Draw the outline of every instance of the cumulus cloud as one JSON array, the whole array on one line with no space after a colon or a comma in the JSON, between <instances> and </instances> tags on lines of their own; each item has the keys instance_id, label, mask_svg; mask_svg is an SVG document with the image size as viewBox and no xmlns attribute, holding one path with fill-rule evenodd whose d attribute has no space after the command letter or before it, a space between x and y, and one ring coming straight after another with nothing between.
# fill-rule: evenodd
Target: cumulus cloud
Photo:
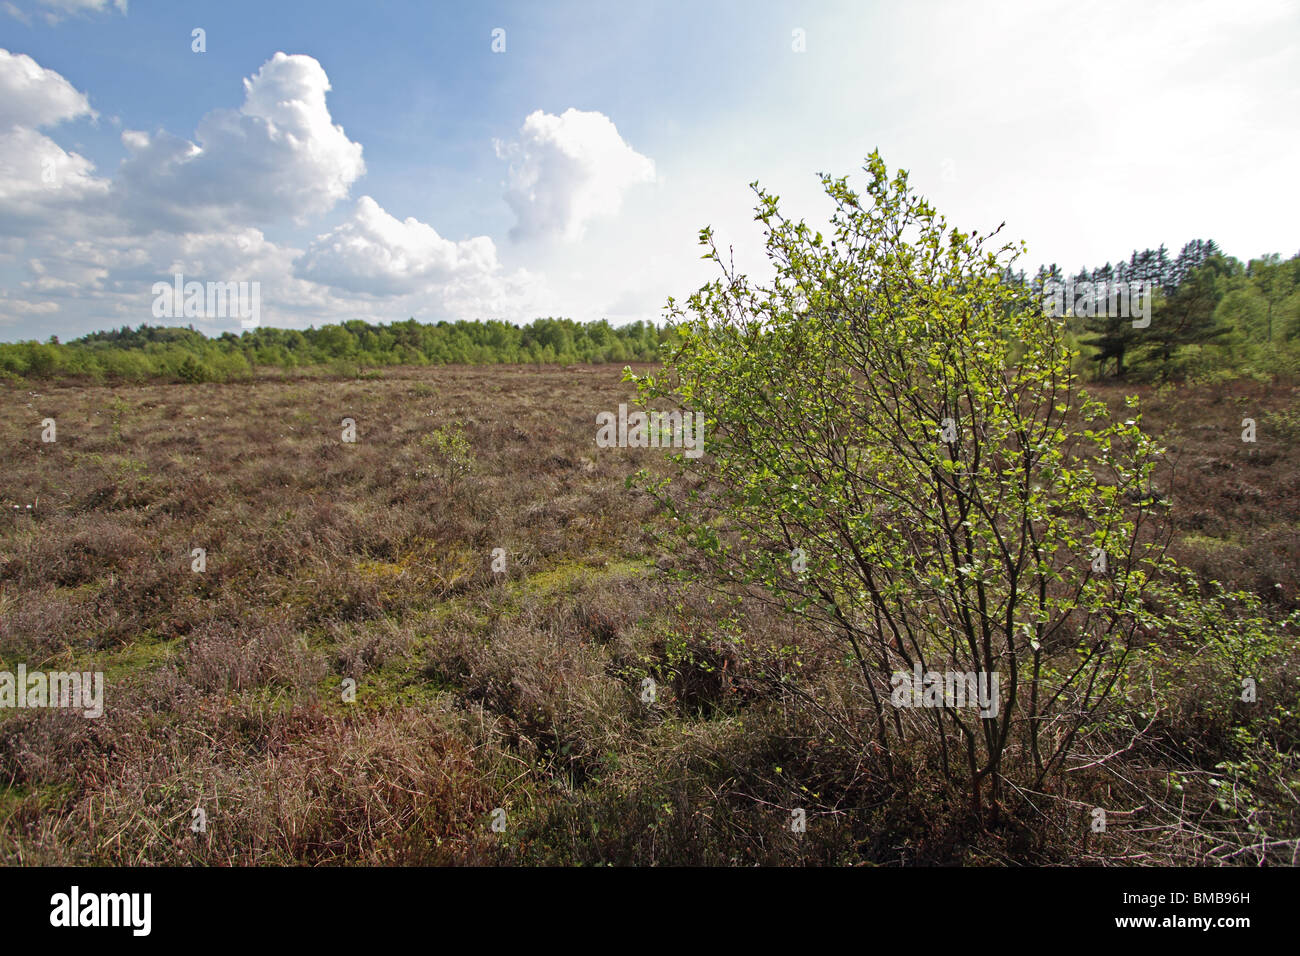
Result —
<instances>
[{"instance_id":1,"label":"cumulus cloud","mask_svg":"<svg viewBox=\"0 0 1300 956\"><path fill-rule=\"evenodd\" d=\"M389 214L370 196L360 197L350 217L335 229L317 238L294 264L295 276L357 297L404 299L403 308L412 313L518 319L537 304L546 291L540 277L521 269L506 275L498 260L495 244L487 235L456 241L441 237L433 227L412 217L400 220Z\"/></svg>"},{"instance_id":2,"label":"cumulus cloud","mask_svg":"<svg viewBox=\"0 0 1300 956\"><path fill-rule=\"evenodd\" d=\"M105 196L108 188L107 181L95 178L93 164L80 154L68 152L38 129L95 114L86 97L57 72L40 67L32 58L0 49L0 235L30 235L47 230L89 198Z\"/></svg>"},{"instance_id":3,"label":"cumulus cloud","mask_svg":"<svg viewBox=\"0 0 1300 956\"><path fill-rule=\"evenodd\" d=\"M602 113L571 108L558 116L538 110L527 116L514 143L496 143L497 156L510 161L505 199L515 213L517 223L510 235L515 239L557 236L569 242L581 238L589 221L618 212L625 192L634 185L655 181L654 161L638 153L622 139L614 123Z\"/></svg>"},{"instance_id":4,"label":"cumulus cloud","mask_svg":"<svg viewBox=\"0 0 1300 956\"><path fill-rule=\"evenodd\" d=\"M368 195L359 199L343 222L302 249L269 240L260 228L267 223L301 222L330 210L364 172L361 150L332 119L327 106L328 77L314 58L278 53L244 82L245 99L239 110L216 110L200 119L193 141L162 131L123 130L120 138L129 155L113 177L97 178L91 161L63 149L40 129L94 114L85 96L58 74L19 54L0 57L0 263L24 270L25 278L0 291L0 323L31 329L39 336L84 332L87 315L98 327L154 321L152 285L180 273L193 281L259 281L264 324L294 326L360 317L386 322L403 317L528 319L555 305L541 276L523 269L504 270L491 238L444 239L428 222L393 217ZM214 317L193 322L210 333L239 329L237 321Z\"/></svg>"},{"instance_id":5,"label":"cumulus cloud","mask_svg":"<svg viewBox=\"0 0 1300 956\"><path fill-rule=\"evenodd\" d=\"M94 114L86 98L55 71L42 68L29 57L0 51L0 212L4 213L0 232L29 235L43 230L76 203L75 216L113 219L109 227L145 234L160 230L176 233L236 230L286 219L300 222L329 210L348 194L351 185L364 171L361 144L352 142L331 118L325 99L331 84L319 63L311 57L278 53L244 82L245 102L239 110L214 110L200 119L195 143L162 130L154 134L128 129L121 137L130 154L112 181L93 177L94 166L79 154L67 152L35 128Z\"/></svg>"},{"instance_id":6,"label":"cumulus cloud","mask_svg":"<svg viewBox=\"0 0 1300 956\"><path fill-rule=\"evenodd\" d=\"M49 315L57 312L59 307L56 303L48 300L34 301L10 296L8 290L0 290L0 326L12 324L36 315Z\"/></svg>"},{"instance_id":7,"label":"cumulus cloud","mask_svg":"<svg viewBox=\"0 0 1300 956\"><path fill-rule=\"evenodd\" d=\"M361 144L350 141L341 127L333 122L325 100L330 84L324 70L313 57L278 52L253 77L244 80L245 102L239 110L216 110L207 114L198 126L194 143L161 130L152 136L139 131L124 132L123 142L132 152L118 174L123 214L145 228L161 228L179 232L266 223L287 217L299 222L327 211L347 195L351 184L365 172Z\"/></svg>"},{"instance_id":8,"label":"cumulus cloud","mask_svg":"<svg viewBox=\"0 0 1300 956\"><path fill-rule=\"evenodd\" d=\"M358 200L350 218L331 232L317 238L297 265L297 275L352 292L374 295L407 294L436 281L445 281L461 276L489 273L499 268L495 245L489 237L481 236L457 242L440 237L433 227L413 218L400 221L386 212L368 195Z\"/></svg>"},{"instance_id":9,"label":"cumulus cloud","mask_svg":"<svg viewBox=\"0 0 1300 956\"><path fill-rule=\"evenodd\" d=\"M35 128L52 125L84 116L96 116L85 95L76 89L58 72L41 67L29 56L0 49L0 131L18 127Z\"/></svg>"},{"instance_id":10,"label":"cumulus cloud","mask_svg":"<svg viewBox=\"0 0 1300 956\"><path fill-rule=\"evenodd\" d=\"M28 275L0 305L0 322L82 313L89 304L101 322L151 322L152 283L178 272L202 281L256 280L263 284L263 297L314 305L317 315L330 313L333 298L311 282L294 277L291 266L303 251L270 242L254 224L267 219L292 219L329 210L362 172L361 151L332 121L324 101L329 79L311 57L276 55L245 83L245 102L239 111L214 111L200 120L196 144L163 132L153 135L126 129L121 140L131 154L115 178L95 178L93 163L66 150L36 129L93 114L85 97L55 71L44 69L29 57L4 53L0 58L0 258L22 265Z\"/></svg>"},{"instance_id":11,"label":"cumulus cloud","mask_svg":"<svg viewBox=\"0 0 1300 956\"><path fill-rule=\"evenodd\" d=\"M108 182L93 175L94 165L80 154L67 152L51 139L36 131L22 127L0 132L0 234L31 235L63 227L65 223L53 221L59 216L77 211L89 197L102 198L108 194Z\"/></svg>"},{"instance_id":12,"label":"cumulus cloud","mask_svg":"<svg viewBox=\"0 0 1300 956\"><path fill-rule=\"evenodd\" d=\"M198 282L258 281L261 287L262 319L265 324L286 324L280 303L301 303L311 298L312 284L291 277L291 263L301 251L272 243L255 227L241 230L177 235L158 233L148 236L102 234L87 238L66 237L46 240L24 263L28 276L16 290L25 299L52 303L61 314L72 315L91 303L101 326L158 322L153 313L153 283L171 280L175 272ZM215 317L183 320L210 333L239 330L237 317Z\"/></svg>"}]
</instances>

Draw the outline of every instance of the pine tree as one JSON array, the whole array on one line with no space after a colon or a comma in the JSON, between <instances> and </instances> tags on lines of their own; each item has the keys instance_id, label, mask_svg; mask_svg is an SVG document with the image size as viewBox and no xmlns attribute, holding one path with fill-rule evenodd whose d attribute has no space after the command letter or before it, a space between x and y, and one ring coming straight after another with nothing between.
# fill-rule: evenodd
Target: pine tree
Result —
<instances>
[{"instance_id":1,"label":"pine tree","mask_svg":"<svg viewBox=\"0 0 1300 956\"><path fill-rule=\"evenodd\" d=\"M1185 245L1174 271L1185 270L1182 279L1154 315L1146 340L1153 347L1147 358L1161 364L1161 378L1168 378L1173 371L1172 362L1177 349L1186 345L1202 345L1215 342L1232 332L1231 326L1220 322L1215 315L1216 308L1225 291L1226 280L1232 274L1235 262L1220 255L1213 243ZM1189 268L1188 264L1207 250L1214 249L1200 264Z\"/></svg>"}]
</instances>

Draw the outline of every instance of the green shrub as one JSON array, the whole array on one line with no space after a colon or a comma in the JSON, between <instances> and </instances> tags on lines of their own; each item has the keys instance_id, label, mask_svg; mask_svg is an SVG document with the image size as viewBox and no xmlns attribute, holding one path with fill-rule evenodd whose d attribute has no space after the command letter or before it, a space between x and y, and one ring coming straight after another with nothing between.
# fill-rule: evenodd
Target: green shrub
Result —
<instances>
[{"instance_id":1,"label":"green shrub","mask_svg":"<svg viewBox=\"0 0 1300 956\"><path fill-rule=\"evenodd\" d=\"M430 450L432 459L430 473L448 484L454 484L462 478L466 477L472 470L471 446L460 425L454 423L436 429L421 439L421 444Z\"/></svg>"}]
</instances>

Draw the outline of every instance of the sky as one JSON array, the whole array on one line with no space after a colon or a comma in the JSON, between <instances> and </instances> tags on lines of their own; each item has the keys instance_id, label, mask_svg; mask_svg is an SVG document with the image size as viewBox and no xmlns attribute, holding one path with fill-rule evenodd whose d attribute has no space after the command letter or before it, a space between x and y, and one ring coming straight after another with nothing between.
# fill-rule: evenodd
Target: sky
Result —
<instances>
[{"instance_id":1,"label":"sky","mask_svg":"<svg viewBox=\"0 0 1300 956\"><path fill-rule=\"evenodd\" d=\"M661 321L668 296L681 300L717 274L696 243L707 224L741 267L761 278L766 264L750 182L778 193L785 215L823 224L830 210L816 174L846 175L863 187L862 160L875 148L955 225L1027 242L1026 270L1052 262L1072 271L1126 258L1131 250L1210 237L1238 259L1300 251L1300 3L1269 0L1150 2L798 2L480 3L294 0L0 0L0 341L70 339L94 330L147 324L191 324L209 334L240 330L239 317L156 318L156 281L259 282L262 325L299 328L343 321L570 318Z\"/></svg>"}]
</instances>

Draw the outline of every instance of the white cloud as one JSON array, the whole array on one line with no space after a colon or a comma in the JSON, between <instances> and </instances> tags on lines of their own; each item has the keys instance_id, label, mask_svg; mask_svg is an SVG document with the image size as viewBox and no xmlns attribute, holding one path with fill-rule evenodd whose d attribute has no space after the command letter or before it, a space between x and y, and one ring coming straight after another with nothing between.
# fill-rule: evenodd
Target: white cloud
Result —
<instances>
[{"instance_id":1,"label":"white cloud","mask_svg":"<svg viewBox=\"0 0 1300 956\"><path fill-rule=\"evenodd\" d=\"M154 135L127 129L121 137L130 154L112 181L93 177L94 165L78 154L67 152L35 128L94 114L86 98L55 71L42 68L28 56L0 53L0 231L33 236L53 228L77 234L88 228L85 218L94 217L96 231L150 233L155 231L208 233L223 229L235 230L285 219L299 221L326 212L347 195L352 183L364 172L361 144L352 142L331 117L325 101L330 82L317 60L277 53L252 77L244 80L245 102L239 110L216 110L201 118L194 143L161 130Z\"/></svg>"},{"instance_id":2,"label":"white cloud","mask_svg":"<svg viewBox=\"0 0 1300 956\"><path fill-rule=\"evenodd\" d=\"M655 181L654 161L638 153L622 139L614 123L603 114L569 108L560 117L537 110L525 119L516 142L508 144L496 143L497 155L511 160L505 197L518 221L510 236L517 239L558 236L570 242L582 238L589 220L615 214L621 206L624 193L633 185Z\"/></svg>"},{"instance_id":3,"label":"white cloud","mask_svg":"<svg viewBox=\"0 0 1300 956\"><path fill-rule=\"evenodd\" d=\"M294 266L295 275L349 295L365 298L391 298L411 314L514 319L522 317L545 293L545 286L538 276L521 269L505 275L498 260L495 244L487 235L456 241L441 237L433 227L414 218L395 219L367 195L357 201L351 216L341 225L316 239Z\"/></svg>"},{"instance_id":4,"label":"white cloud","mask_svg":"<svg viewBox=\"0 0 1300 956\"><path fill-rule=\"evenodd\" d=\"M4 0L0 7L10 16L31 27L35 13L39 14L46 23L54 27L68 17L115 10L123 15L127 14L129 0L28 0L32 5L25 9L20 7L11 0Z\"/></svg>"},{"instance_id":5,"label":"white cloud","mask_svg":"<svg viewBox=\"0 0 1300 956\"><path fill-rule=\"evenodd\" d=\"M115 8L125 14L127 10L127 0L39 0L43 5L70 13L93 11L101 11L111 7Z\"/></svg>"},{"instance_id":6,"label":"white cloud","mask_svg":"<svg viewBox=\"0 0 1300 956\"><path fill-rule=\"evenodd\" d=\"M48 315L58 311L58 304L48 300L34 301L10 296L7 290L0 290L0 326L12 324L35 315Z\"/></svg>"},{"instance_id":7,"label":"white cloud","mask_svg":"<svg viewBox=\"0 0 1300 956\"><path fill-rule=\"evenodd\" d=\"M96 116L85 95L77 90L59 73L42 67L26 54L15 54L0 48L0 131L19 127L35 128L52 125L84 116Z\"/></svg>"},{"instance_id":8,"label":"white cloud","mask_svg":"<svg viewBox=\"0 0 1300 956\"><path fill-rule=\"evenodd\" d=\"M213 111L200 120L195 144L160 130L156 135L125 129L120 136L130 155L115 178L95 178L91 161L67 151L35 128L93 114L85 97L55 71L43 69L28 57L5 55L0 67L0 258L22 266L27 276L0 305L0 321L68 322L93 313L97 324L152 321L152 284L179 271L200 281L251 280L262 284L265 320L294 313L288 324L303 324L307 308L313 321L336 316L343 303L325 288L293 275L293 263L303 251L269 241L256 225L264 221L297 220L329 210L364 170L360 148L333 122L324 101L329 79L314 58L277 54L245 83L245 102L239 111ZM225 332L230 326L216 321L208 330Z\"/></svg>"},{"instance_id":9,"label":"white cloud","mask_svg":"<svg viewBox=\"0 0 1300 956\"><path fill-rule=\"evenodd\" d=\"M29 278L21 283L18 291L26 298L38 297L59 306L60 315L75 315L91 306L100 328L123 324L157 323L158 319L152 314L154 282L171 280L175 272L195 281L257 281L260 285L263 323L287 325L285 315L312 299L313 284L292 278L291 263L301 251L268 241L258 229L248 228L236 231L174 235L158 233L148 236L103 233L87 238L67 237L45 240L25 263ZM192 324L210 334L240 330L237 318L164 320L164 324ZM283 303L293 303L293 309L283 309Z\"/></svg>"},{"instance_id":10,"label":"white cloud","mask_svg":"<svg viewBox=\"0 0 1300 956\"><path fill-rule=\"evenodd\" d=\"M0 132L0 234L33 236L51 230L67 229L68 224L62 217L77 213L87 199L104 197L108 191L108 181L93 176L94 165L82 155L65 151L51 139L34 130L20 127Z\"/></svg>"},{"instance_id":11,"label":"white cloud","mask_svg":"<svg viewBox=\"0 0 1300 956\"><path fill-rule=\"evenodd\" d=\"M422 319L493 318L524 322L542 314L570 314L575 303L557 298L543 275L533 269L505 269L489 236L447 239L426 221L394 218L369 196L360 197L342 223L318 236L305 250L268 240L260 229L269 224L300 223L331 210L364 172L361 145L351 141L327 110L328 77L314 58L278 53L244 82L245 100L239 110L215 110L201 117L192 140L161 130L124 129L119 136L129 155L112 178L97 178L91 161L62 147L36 128L94 115L84 94L28 57L10 56L0 66L0 119L0 256L27 273L0 308L0 321L32 326L41 339L50 333L69 334L91 314L98 326L152 322L152 285L179 272L197 281L259 281L265 324L291 326L357 317L385 321L412 315ZM588 221L617 209L632 184L654 180L654 165L623 142L612 122L600 114L570 110L558 117L535 112L523 125L518 143L500 149L512 158L520 234L579 237ZM195 321L208 332L226 331L230 323Z\"/></svg>"},{"instance_id":12,"label":"white cloud","mask_svg":"<svg viewBox=\"0 0 1300 956\"><path fill-rule=\"evenodd\" d=\"M74 15L95 12L102 12L112 8L125 15L128 7L128 0L39 0L41 5L51 9L45 13L45 18L52 24L56 24L66 15Z\"/></svg>"},{"instance_id":13,"label":"white cloud","mask_svg":"<svg viewBox=\"0 0 1300 956\"><path fill-rule=\"evenodd\" d=\"M40 67L31 57L0 49L0 233L11 235L32 235L67 226L63 219L90 198L106 195L108 183L93 176L94 165L78 153L69 153L37 129L95 114L86 97L57 72Z\"/></svg>"},{"instance_id":14,"label":"white cloud","mask_svg":"<svg viewBox=\"0 0 1300 956\"><path fill-rule=\"evenodd\" d=\"M389 321L411 315L426 319L483 317L517 321L531 318L548 289L540 276L523 269L504 271L494 243L487 235L452 241L417 219L398 220L364 195L341 225L321 235L304 250L269 241L258 226L267 222L300 221L329 211L364 171L361 145L350 141L326 108L327 74L313 58L278 53L245 83L245 102L239 110L215 110L201 119L193 142L163 131L122 130L121 141L130 154L113 179L95 179L93 164L34 129L89 113L88 102L60 76L25 57L10 57L0 69L7 123L0 131L0 258L22 266L27 276L0 300L0 323L38 323L39 337L72 331L72 323L93 312L98 326L152 322L153 284L178 272L196 281L255 281L260 284L263 323L289 327L358 317ZM237 328L237 321L194 321L210 334Z\"/></svg>"},{"instance_id":15,"label":"white cloud","mask_svg":"<svg viewBox=\"0 0 1300 956\"><path fill-rule=\"evenodd\" d=\"M145 228L202 231L270 222L287 217L299 222L327 211L347 195L351 184L365 172L361 145L348 139L342 127L334 123L325 102L330 83L321 65L311 56L278 53L245 82L245 102L239 110L216 110L207 114L198 125L195 143L162 131L152 136L134 130L123 134L123 142L133 153L122 165L118 180L122 214Z\"/></svg>"},{"instance_id":16,"label":"white cloud","mask_svg":"<svg viewBox=\"0 0 1300 956\"><path fill-rule=\"evenodd\" d=\"M298 276L352 292L373 295L407 294L436 281L446 281L459 276L489 273L499 268L495 245L489 237L483 236L456 242L440 237L433 227L411 217L401 222L384 210L368 195L358 200L350 218L331 232L317 238L297 265Z\"/></svg>"}]
</instances>

